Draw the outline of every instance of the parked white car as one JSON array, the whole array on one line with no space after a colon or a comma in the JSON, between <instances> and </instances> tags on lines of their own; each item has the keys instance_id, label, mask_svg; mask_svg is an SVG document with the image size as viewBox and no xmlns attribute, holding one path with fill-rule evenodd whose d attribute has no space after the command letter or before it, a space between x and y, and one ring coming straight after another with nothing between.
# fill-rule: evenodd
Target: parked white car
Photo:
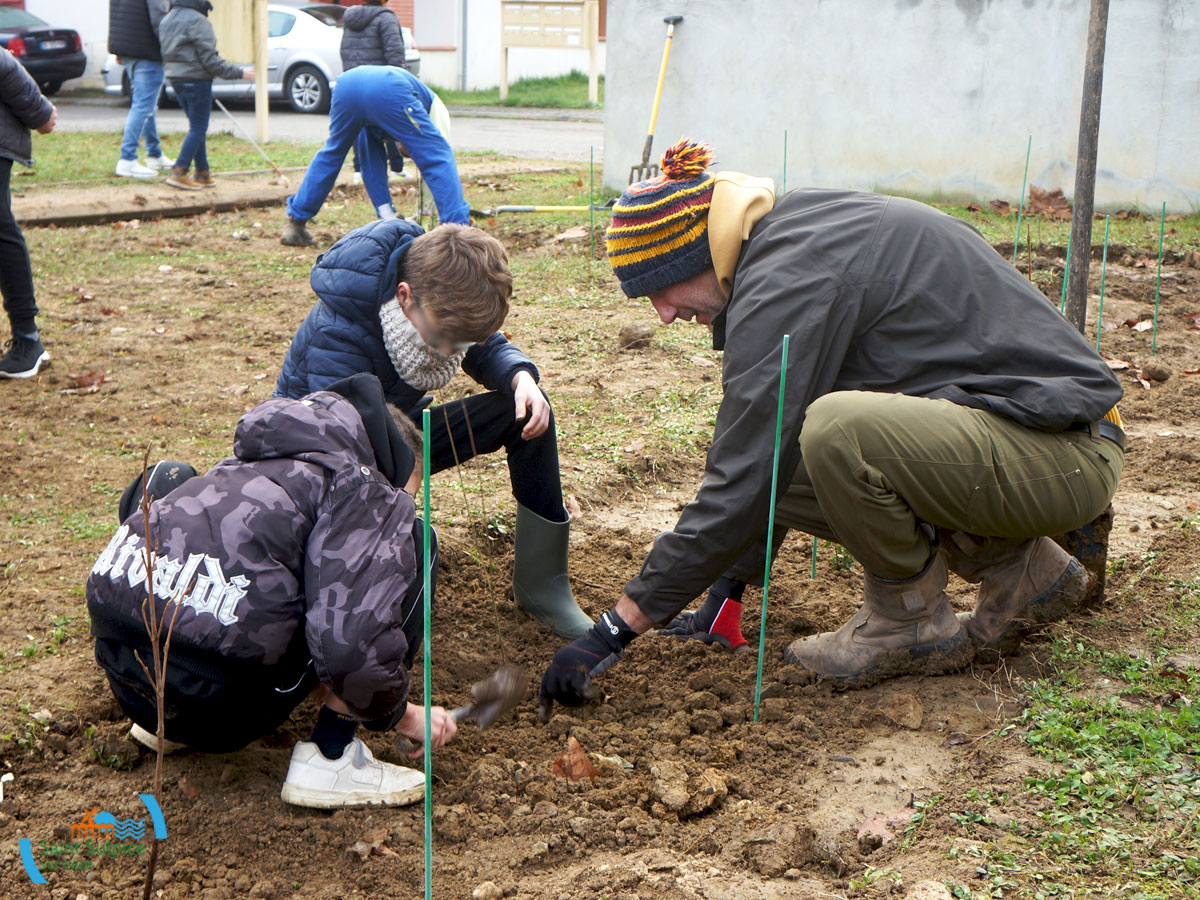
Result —
<instances>
[{"instance_id":1,"label":"parked white car","mask_svg":"<svg viewBox=\"0 0 1200 900\"><path fill-rule=\"evenodd\" d=\"M278 0L268 4L268 94L272 100L286 100L294 111L305 113L328 113L332 87L342 72L340 49L344 8L336 5ZM252 100L254 93L253 81L216 79L213 84L213 95L224 100ZM116 57L110 54L102 68L108 94L130 96L129 81ZM420 55L414 45L411 31L406 27L401 28L406 54L406 69L419 77ZM165 88L167 96L174 98L169 82ZM245 65L251 61L235 61Z\"/></svg>"}]
</instances>

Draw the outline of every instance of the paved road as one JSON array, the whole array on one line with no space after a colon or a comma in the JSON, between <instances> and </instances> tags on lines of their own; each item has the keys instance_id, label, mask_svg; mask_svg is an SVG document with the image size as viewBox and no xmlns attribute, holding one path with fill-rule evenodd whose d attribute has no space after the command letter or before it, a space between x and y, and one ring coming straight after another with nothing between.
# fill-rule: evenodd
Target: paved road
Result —
<instances>
[{"instance_id":1,"label":"paved road","mask_svg":"<svg viewBox=\"0 0 1200 900\"><path fill-rule=\"evenodd\" d=\"M484 110L453 110L453 142L456 150L467 152L490 151L519 158L588 161L590 148L594 148L597 165L602 161L603 126L602 115L596 112L581 112L585 120L550 118L561 114L554 110L520 114L509 111L484 114ZM64 94L54 99L59 111L58 129L74 131L121 131L128 105L119 99L92 95L79 97ZM327 136L328 116L298 114L277 106L272 108L269 127L272 138L320 142ZM163 133L187 131L186 118L181 110L166 105L158 113L158 128ZM243 104L229 110L249 134L254 135L254 112L251 106ZM214 108L210 126L212 132L237 132L219 108Z\"/></svg>"}]
</instances>

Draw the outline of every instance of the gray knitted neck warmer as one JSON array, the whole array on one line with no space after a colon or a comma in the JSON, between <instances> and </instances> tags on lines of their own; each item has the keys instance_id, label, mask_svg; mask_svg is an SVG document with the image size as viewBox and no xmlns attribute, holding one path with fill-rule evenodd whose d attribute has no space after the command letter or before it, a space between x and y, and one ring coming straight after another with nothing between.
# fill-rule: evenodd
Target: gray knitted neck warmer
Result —
<instances>
[{"instance_id":1,"label":"gray knitted neck warmer","mask_svg":"<svg viewBox=\"0 0 1200 900\"><path fill-rule=\"evenodd\" d=\"M448 356L442 354L427 345L399 305L398 300L392 299L380 308L380 318L386 350L400 377L415 388L426 391L439 389L447 384L458 371L467 351L456 352Z\"/></svg>"}]
</instances>

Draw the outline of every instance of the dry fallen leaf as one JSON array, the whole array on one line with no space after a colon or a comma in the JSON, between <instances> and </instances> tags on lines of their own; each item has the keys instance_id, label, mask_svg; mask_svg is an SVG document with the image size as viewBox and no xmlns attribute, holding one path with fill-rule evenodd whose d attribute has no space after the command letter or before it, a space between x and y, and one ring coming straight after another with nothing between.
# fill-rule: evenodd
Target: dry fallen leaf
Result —
<instances>
[{"instance_id":1,"label":"dry fallen leaf","mask_svg":"<svg viewBox=\"0 0 1200 900\"><path fill-rule=\"evenodd\" d=\"M1012 212L1011 204L1006 201L1000 200L992 200L990 203L994 211L1000 215L1009 216Z\"/></svg>"},{"instance_id":2,"label":"dry fallen leaf","mask_svg":"<svg viewBox=\"0 0 1200 900\"><path fill-rule=\"evenodd\" d=\"M568 741L568 747L567 752L560 756L551 766L551 772L560 777L565 777L574 782L588 777L595 785L595 780L601 773L592 764L587 754L574 736L569 736Z\"/></svg>"},{"instance_id":3,"label":"dry fallen leaf","mask_svg":"<svg viewBox=\"0 0 1200 900\"><path fill-rule=\"evenodd\" d=\"M72 380L76 388L95 388L105 380L104 374L96 371L91 371L80 375L68 375L68 378Z\"/></svg>"},{"instance_id":4,"label":"dry fallen leaf","mask_svg":"<svg viewBox=\"0 0 1200 900\"><path fill-rule=\"evenodd\" d=\"M638 438L631 442L631 444L622 449L627 453L635 453L640 452L644 449L645 443L644 439Z\"/></svg>"},{"instance_id":5,"label":"dry fallen leaf","mask_svg":"<svg viewBox=\"0 0 1200 900\"><path fill-rule=\"evenodd\" d=\"M1054 218L1067 219L1071 218L1071 213L1061 188L1049 192L1030 184L1028 212L1032 215L1043 214Z\"/></svg>"},{"instance_id":6,"label":"dry fallen leaf","mask_svg":"<svg viewBox=\"0 0 1200 900\"><path fill-rule=\"evenodd\" d=\"M1105 361L1110 368L1115 371L1125 370L1130 368L1130 364L1127 362L1116 358L1104 356Z\"/></svg>"},{"instance_id":7,"label":"dry fallen leaf","mask_svg":"<svg viewBox=\"0 0 1200 900\"><path fill-rule=\"evenodd\" d=\"M895 834L887 827L887 816L883 814L877 814L867 818L860 827L856 837L860 840L869 835L877 835L881 841L881 845L886 845L895 839Z\"/></svg>"},{"instance_id":8,"label":"dry fallen leaf","mask_svg":"<svg viewBox=\"0 0 1200 900\"><path fill-rule=\"evenodd\" d=\"M1151 329L1154 325L1153 320L1147 319L1146 320L1142 320L1132 327L1132 330L1136 332L1143 332Z\"/></svg>"},{"instance_id":9,"label":"dry fallen leaf","mask_svg":"<svg viewBox=\"0 0 1200 900\"><path fill-rule=\"evenodd\" d=\"M693 364L699 367L715 367L716 364L712 361L701 356L696 355L688 357L688 358Z\"/></svg>"}]
</instances>

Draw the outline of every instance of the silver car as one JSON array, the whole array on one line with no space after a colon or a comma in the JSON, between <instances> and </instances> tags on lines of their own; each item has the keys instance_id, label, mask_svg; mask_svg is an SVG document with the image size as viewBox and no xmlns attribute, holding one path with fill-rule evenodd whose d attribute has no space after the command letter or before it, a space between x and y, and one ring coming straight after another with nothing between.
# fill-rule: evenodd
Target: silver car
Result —
<instances>
[{"instance_id":1,"label":"silver car","mask_svg":"<svg viewBox=\"0 0 1200 900\"><path fill-rule=\"evenodd\" d=\"M278 0L268 4L268 94L271 99L287 101L293 110L304 113L327 113L330 103L331 87L342 72L340 53L344 8L336 5ZM110 54L102 68L106 93L130 96L129 81L116 57ZM253 100L254 82L218 79L213 82L213 96L231 100ZM419 77L421 53L415 48L410 28L401 27L406 55L406 69ZM167 96L174 98L169 81L165 88Z\"/></svg>"}]
</instances>

